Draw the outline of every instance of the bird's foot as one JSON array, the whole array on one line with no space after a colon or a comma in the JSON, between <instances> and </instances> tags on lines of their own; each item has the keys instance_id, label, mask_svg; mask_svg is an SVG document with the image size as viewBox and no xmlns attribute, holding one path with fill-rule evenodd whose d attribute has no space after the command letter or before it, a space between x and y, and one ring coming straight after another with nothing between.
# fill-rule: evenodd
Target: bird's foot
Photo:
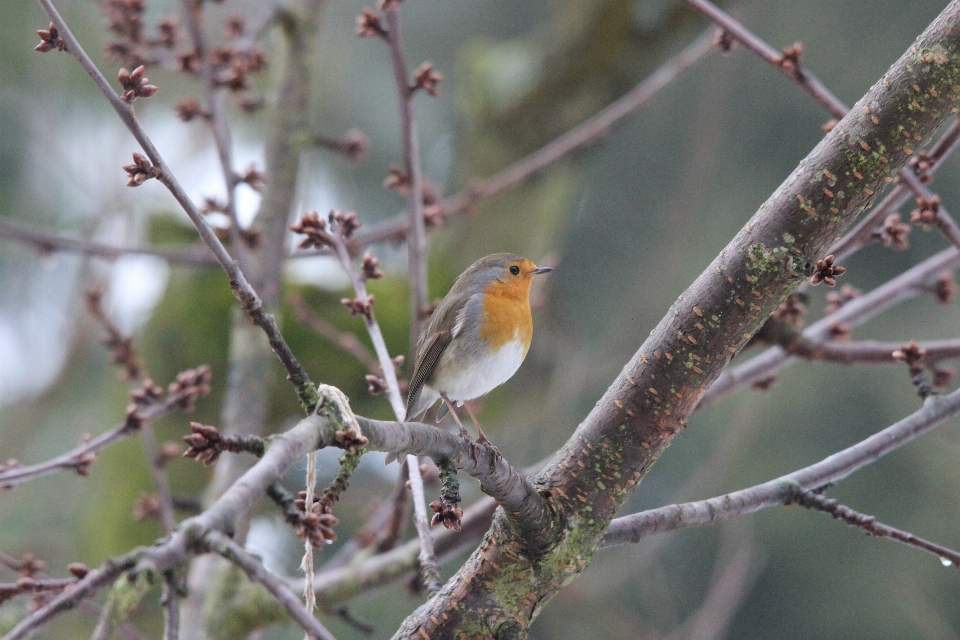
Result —
<instances>
[{"instance_id":1,"label":"bird's foot","mask_svg":"<svg viewBox=\"0 0 960 640\"><path fill-rule=\"evenodd\" d=\"M488 439L482 431L481 431L476 441L477 444L485 447L490 449L498 456L502 457L502 455L498 448Z\"/></svg>"}]
</instances>

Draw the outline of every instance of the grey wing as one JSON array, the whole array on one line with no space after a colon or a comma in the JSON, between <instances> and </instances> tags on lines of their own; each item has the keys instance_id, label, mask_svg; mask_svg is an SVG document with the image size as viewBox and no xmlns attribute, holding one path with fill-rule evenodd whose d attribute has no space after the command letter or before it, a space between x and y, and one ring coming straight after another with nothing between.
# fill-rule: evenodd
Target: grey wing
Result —
<instances>
[{"instance_id":1,"label":"grey wing","mask_svg":"<svg viewBox=\"0 0 960 640\"><path fill-rule=\"evenodd\" d=\"M418 359L417 367L413 374L410 384L407 402L407 409L405 421L413 420L416 416L411 413L420 397L424 385L435 369L440 357L453 338L447 330L428 337L430 341L422 357Z\"/></svg>"}]
</instances>

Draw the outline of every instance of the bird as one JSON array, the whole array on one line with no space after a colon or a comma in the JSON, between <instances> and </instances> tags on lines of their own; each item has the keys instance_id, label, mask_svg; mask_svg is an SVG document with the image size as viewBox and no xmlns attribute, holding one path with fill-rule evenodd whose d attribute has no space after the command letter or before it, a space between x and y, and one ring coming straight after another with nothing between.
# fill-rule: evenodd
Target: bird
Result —
<instances>
[{"instance_id":1,"label":"bird","mask_svg":"<svg viewBox=\"0 0 960 640\"><path fill-rule=\"evenodd\" d=\"M496 253L479 259L459 276L449 292L435 309L417 342L414 367L407 400L405 421L416 421L441 398L444 402L437 416L438 423L450 408L465 440L470 438L456 414L454 406L484 395L511 378L519 368L530 347L533 328L529 297L532 280L537 276L554 270L550 267L538 267L528 259L512 253ZM478 432L478 443L489 444L471 408L465 406Z\"/></svg>"}]
</instances>

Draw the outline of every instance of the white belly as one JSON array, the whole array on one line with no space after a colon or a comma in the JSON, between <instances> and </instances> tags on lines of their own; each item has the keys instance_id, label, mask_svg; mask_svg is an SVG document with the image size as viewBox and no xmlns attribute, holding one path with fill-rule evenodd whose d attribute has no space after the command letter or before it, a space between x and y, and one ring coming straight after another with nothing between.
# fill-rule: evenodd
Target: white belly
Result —
<instances>
[{"instance_id":1,"label":"white belly","mask_svg":"<svg viewBox=\"0 0 960 640\"><path fill-rule=\"evenodd\" d=\"M504 345L498 352L479 357L469 370L454 372L445 366L434 379L437 391L444 393L453 401L460 402L473 399L483 395L505 382L515 374L525 358L526 350L519 338Z\"/></svg>"}]
</instances>

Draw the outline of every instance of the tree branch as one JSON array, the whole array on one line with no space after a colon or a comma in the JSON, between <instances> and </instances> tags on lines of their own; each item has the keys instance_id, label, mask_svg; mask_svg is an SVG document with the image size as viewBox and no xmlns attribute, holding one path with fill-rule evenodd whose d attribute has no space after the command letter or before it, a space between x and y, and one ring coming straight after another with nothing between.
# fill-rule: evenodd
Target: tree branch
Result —
<instances>
[{"instance_id":1,"label":"tree branch","mask_svg":"<svg viewBox=\"0 0 960 640\"><path fill-rule=\"evenodd\" d=\"M206 394L209 390L209 370L201 368L183 373L197 377L199 387L195 385L184 386L170 392L166 398L143 407L131 404L125 422L93 439L82 443L77 447L61 455L44 462L29 466L8 466L0 469L0 488L10 488L30 480L64 470L73 470L82 475L86 475L98 452L109 446L139 433L142 426L176 409L183 409L185 403L191 403L196 398Z\"/></svg>"},{"instance_id":2,"label":"tree branch","mask_svg":"<svg viewBox=\"0 0 960 640\"><path fill-rule=\"evenodd\" d=\"M231 288L246 314L266 333L271 346L285 368L303 404L309 406L315 402L309 377L284 340L273 315L266 312L263 303L236 262L232 258L164 161L137 119L131 105L120 98L97 68L76 39L50 0L38 0L66 42L69 51L93 79L123 122L133 135L154 167L160 173L156 177L171 193L196 227L201 238L213 253L217 261L229 277Z\"/></svg>"},{"instance_id":3,"label":"tree branch","mask_svg":"<svg viewBox=\"0 0 960 640\"><path fill-rule=\"evenodd\" d=\"M366 290L364 278L355 269L346 244L346 240L352 227L339 222L334 212L330 218L329 244L336 252L344 269L347 273L356 295L356 301L364 311L362 315L375 350L386 385L386 393L397 420L402 421L405 416L405 407L401 397L395 368L373 310L373 300ZM424 585L431 594L439 589L439 570L427 513L422 480L418 461L415 457L406 461L414 507L414 520L421 546L420 562Z\"/></svg>"},{"instance_id":4,"label":"tree branch","mask_svg":"<svg viewBox=\"0 0 960 640\"><path fill-rule=\"evenodd\" d=\"M201 267L215 266L217 263L206 247L198 247L194 249L179 250L147 247L120 247L80 238L68 238L18 222L4 221L0 220L0 236L34 245L42 253L57 251L74 252L103 258L107 260L115 260L125 255L145 255L158 257L169 262Z\"/></svg>"},{"instance_id":5,"label":"tree branch","mask_svg":"<svg viewBox=\"0 0 960 640\"><path fill-rule=\"evenodd\" d=\"M101 589L110 584L123 573L133 567L136 563L137 549L118 558L108 560L102 567L91 571L71 589L56 596L51 599L39 609L19 622L4 636L3 640L21 640L58 614L77 606L84 600L93 596Z\"/></svg>"},{"instance_id":6,"label":"tree branch","mask_svg":"<svg viewBox=\"0 0 960 640\"><path fill-rule=\"evenodd\" d=\"M798 86L839 119L844 117L848 111L847 107L826 88L821 81L802 67L800 63L802 48L799 43L781 53L776 53L769 45L749 31L741 24L707 0L687 0L688 4L704 14L747 48L755 53L796 82ZM937 206L936 225L947 239L956 246L960 248L960 228L947 212ZM913 193L918 200L931 200L933 196L923 184L911 167L900 172L898 178ZM894 200L894 194L890 194L891 203Z\"/></svg>"},{"instance_id":7,"label":"tree branch","mask_svg":"<svg viewBox=\"0 0 960 640\"><path fill-rule=\"evenodd\" d=\"M713 47L714 30L710 29L624 95L581 124L492 176L481 180L473 179L466 190L443 200L441 207L446 216L468 211L478 201L501 193L539 172L554 162L587 144L608 134L613 125L632 113L646 106L653 97L709 53ZM405 213L357 232L351 249L378 242L402 240L409 229L408 217Z\"/></svg>"},{"instance_id":8,"label":"tree branch","mask_svg":"<svg viewBox=\"0 0 960 640\"><path fill-rule=\"evenodd\" d=\"M868 293L849 302L838 310L813 324L803 331L803 339L816 349L825 345L831 337L831 328L838 323L859 326L886 310L927 291L939 275L960 265L960 250L951 247L934 255ZM700 401L698 409L707 407L742 385L753 383L773 375L794 359L783 347L776 346L735 367L729 368L722 372Z\"/></svg>"},{"instance_id":9,"label":"tree branch","mask_svg":"<svg viewBox=\"0 0 960 640\"><path fill-rule=\"evenodd\" d=\"M829 253L836 255L839 261L850 255L859 248L874 241L873 232L880 223L908 200L911 194L909 189L901 178L914 169L900 173L901 182L851 230L831 246ZM930 176L941 167L943 162L957 147L960 142L960 119L955 119L949 128L933 146L927 156L931 164L926 173Z\"/></svg>"},{"instance_id":10,"label":"tree branch","mask_svg":"<svg viewBox=\"0 0 960 640\"><path fill-rule=\"evenodd\" d=\"M387 41L392 63L396 88L398 93L405 172L409 180L409 189L407 195L407 231L405 235L408 249L408 266L411 294L411 349L415 349L424 319L424 310L427 306L427 287L426 258L427 250L423 200L424 182L420 158L419 141L412 103L415 92L409 81L403 47L399 3L393 3L385 10L388 26Z\"/></svg>"},{"instance_id":11,"label":"tree branch","mask_svg":"<svg viewBox=\"0 0 960 640\"><path fill-rule=\"evenodd\" d=\"M229 234L231 245L237 253L240 264L246 268L246 251L241 238L236 206L236 188L238 183L237 175L233 168L231 141L222 98L216 88L213 68L208 45L202 22L203 5L189 0L182 0L183 13L199 64L198 74L209 108L209 122L218 156L226 192L226 201L224 212L230 220Z\"/></svg>"},{"instance_id":12,"label":"tree branch","mask_svg":"<svg viewBox=\"0 0 960 640\"><path fill-rule=\"evenodd\" d=\"M871 204L875 193L888 183L913 153L901 130L927 140L952 113L960 80L960 2L954 1L775 191L739 233L675 303L551 463L534 481L556 513L565 515L564 533L544 558L509 552L523 542L497 516L486 540L441 592L406 619L395 637L409 639L419 634L441 636L466 627L494 637L523 636L545 600L588 566L592 552L616 512L676 434L725 366L824 256L823 251ZM527 577L522 591L508 584L518 572Z\"/></svg>"},{"instance_id":13,"label":"tree branch","mask_svg":"<svg viewBox=\"0 0 960 640\"><path fill-rule=\"evenodd\" d=\"M907 532L876 521L876 518L857 512L852 509L812 491L799 489L793 499L793 503L812 509L827 513L834 518L842 521L850 526L858 528L868 535L872 536L889 538L931 553L938 557L945 566L958 566L960 562L960 553Z\"/></svg>"},{"instance_id":14,"label":"tree branch","mask_svg":"<svg viewBox=\"0 0 960 640\"><path fill-rule=\"evenodd\" d=\"M631 543L653 534L710 524L770 507L788 504L795 499L798 490L813 490L838 481L919 437L960 414L960 390L942 397L930 396L922 408L898 422L852 446L838 452L817 463L765 483L706 500L666 506L615 519L601 541L601 548Z\"/></svg>"},{"instance_id":15,"label":"tree branch","mask_svg":"<svg viewBox=\"0 0 960 640\"><path fill-rule=\"evenodd\" d=\"M747 29L740 23L707 0L686 0L689 5L706 16L728 35L781 71L784 75L795 82L809 95L838 119L846 115L847 107L814 76L803 69L797 59L791 61L783 52L778 52L765 42Z\"/></svg>"},{"instance_id":16,"label":"tree branch","mask_svg":"<svg viewBox=\"0 0 960 640\"><path fill-rule=\"evenodd\" d=\"M216 552L243 570L250 580L263 586L283 607L291 618L312 637L322 640L336 640L334 636L310 613L304 608L299 598L282 579L266 569L260 561L220 531L208 531L203 536L201 543L206 549Z\"/></svg>"}]
</instances>

